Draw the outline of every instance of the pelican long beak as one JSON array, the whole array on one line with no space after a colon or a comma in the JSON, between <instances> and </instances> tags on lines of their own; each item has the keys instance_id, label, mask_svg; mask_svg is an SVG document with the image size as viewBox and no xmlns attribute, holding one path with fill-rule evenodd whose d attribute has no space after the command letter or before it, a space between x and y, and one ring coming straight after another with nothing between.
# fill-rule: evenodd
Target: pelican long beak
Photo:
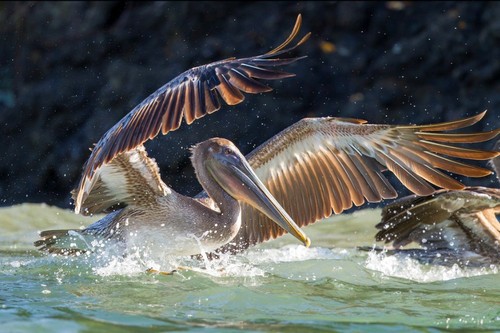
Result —
<instances>
[{"instance_id":1,"label":"pelican long beak","mask_svg":"<svg viewBox=\"0 0 500 333\"><path fill-rule=\"evenodd\" d=\"M244 157L240 152L239 156L227 156L220 154L214 157L218 163L208 163L208 169L219 185L234 198L238 200L246 203L257 209L289 233L294 236L303 243L306 247L310 247L310 240L277 201L262 183L252 169Z\"/></svg>"}]
</instances>

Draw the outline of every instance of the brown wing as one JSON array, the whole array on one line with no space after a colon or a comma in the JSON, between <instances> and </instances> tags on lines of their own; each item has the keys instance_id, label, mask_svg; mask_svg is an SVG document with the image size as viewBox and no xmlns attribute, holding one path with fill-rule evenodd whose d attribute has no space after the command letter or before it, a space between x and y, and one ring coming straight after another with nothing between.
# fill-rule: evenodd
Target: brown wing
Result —
<instances>
[{"instance_id":1,"label":"brown wing","mask_svg":"<svg viewBox=\"0 0 500 333\"><path fill-rule=\"evenodd\" d=\"M500 190L495 188L475 187L468 187L463 190L441 190L430 196L419 197L411 196L403 198L385 207L382 212L382 220L376 227L380 230L376 236L377 240L392 244L393 248L399 248L413 242L417 243L430 250L443 249L452 249L462 251L466 250L486 254L487 256L500 255L500 224L495 215L500 213Z\"/></svg>"},{"instance_id":2,"label":"brown wing","mask_svg":"<svg viewBox=\"0 0 500 333\"><path fill-rule=\"evenodd\" d=\"M98 167L92 180L86 182L81 191L85 200L78 200L76 188L72 193L76 209L85 215L108 212L122 205L132 205L141 206L156 205L156 197L167 195L172 191L161 179L158 166L154 159L149 158L143 144L135 148L117 155L113 160Z\"/></svg>"},{"instance_id":3,"label":"brown wing","mask_svg":"<svg viewBox=\"0 0 500 333\"><path fill-rule=\"evenodd\" d=\"M242 92L255 94L273 90L258 80L273 80L287 78L295 75L275 69L277 67L287 65L305 57L277 58L283 54L288 53L303 43L309 38L310 34L306 34L298 43L291 47L286 48L298 34L301 23L301 16L299 15L291 34L280 46L265 54L253 57L237 59L232 58L193 68L179 75L152 94L142 102L103 135L94 148L84 167L83 173L76 194L76 201L81 202L85 200L83 189L92 178L96 169L104 163L109 162L120 153L131 149L157 136L160 131L164 134L177 129L180 125L183 117L188 125L195 120L220 109L221 105L219 96L229 105L235 105L245 100ZM75 212L80 212L77 205Z\"/></svg>"},{"instance_id":4,"label":"brown wing","mask_svg":"<svg viewBox=\"0 0 500 333\"><path fill-rule=\"evenodd\" d=\"M444 189L464 189L463 184L438 170L439 169L470 177L480 177L489 175L491 171L454 160L453 157L475 160L490 159L500 153L456 147L453 143L470 143L486 141L498 135L499 130L481 133L465 134L447 134L441 132L470 126L480 120L485 114L480 114L470 118L441 124L418 126L399 126L366 124L360 120L333 118L316 118L304 119L286 129L253 151L247 158L258 176L299 226L304 226L329 216L333 213L339 214L354 205L359 206L366 202L377 202L398 195L383 173L387 168L409 189L419 195L431 195L435 190L431 184ZM254 209L245 205L242 214L242 228L231 244L222 249L233 251L280 236L286 232Z\"/></svg>"}]
</instances>

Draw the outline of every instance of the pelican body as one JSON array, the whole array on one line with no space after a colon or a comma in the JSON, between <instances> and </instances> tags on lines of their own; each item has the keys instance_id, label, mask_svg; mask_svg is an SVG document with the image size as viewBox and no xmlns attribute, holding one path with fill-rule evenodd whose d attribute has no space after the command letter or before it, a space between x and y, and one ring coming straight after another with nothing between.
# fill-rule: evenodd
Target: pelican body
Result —
<instances>
[{"instance_id":1,"label":"pelican body","mask_svg":"<svg viewBox=\"0 0 500 333\"><path fill-rule=\"evenodd\" d=\"M402 198L384 208L382 212L382 220L376 227L380 229L376 236L376 240L391 244L384 250L391 255L410 257L420 262L448 266L456 264L460 266L488 266L492 264L500 264L500 223L496 217L500 212L500 189L483 187L467 187L462 190L441 190L430 196L418 197L414 195ZM375 248L376 251L382 251L382 248Z\"/></svg>"},{"instance_id":2,"label":"pelican body","mask_svg":"<svg viewBox=\"0 0 500 333\"><path fill-rule=\"evenodd\" d=\"M111 240L116 241L130 251L159 252L164 255L185 256L213 251L227 244L238 232L241 226L241 212L240 201L250 205L258 210L301 241L304 245L309 246L310 241L259 180L244 157L230 141L219 138L213 138L196 145L192 150L192 162L201 185L208 194L210 200L191 198L174 192L161 181L156 163L148 157L143 145L121 154L110 163L100 169L99 179L87 203L92 206L95 201L110 206L120 203L127 203L127 207L116 210L83 230L57 230L45 231L41 233L42 240L34 244L52 253L72 254L89 250L107 244L90 240ZM82 240L87 248L81 248Z\"/></svg>"}]
</instances>

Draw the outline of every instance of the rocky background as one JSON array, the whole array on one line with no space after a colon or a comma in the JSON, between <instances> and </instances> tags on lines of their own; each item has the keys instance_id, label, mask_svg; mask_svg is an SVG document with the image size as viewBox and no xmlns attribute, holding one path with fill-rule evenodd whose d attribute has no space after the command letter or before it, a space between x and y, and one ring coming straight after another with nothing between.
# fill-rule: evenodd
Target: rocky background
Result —
<instances>
[{"instance_id":1,"label":"rocky background","mask_svg":"<svg viewBox=\"0 0 500 333\"><path fill-rule=\"evenodd\" d=\"M298 13L303 15L303 33L312 31L312 38L296 52L309 57L285 69L298 74L294 78L269 83L275 90L267 94L248 96L245 102L234 107L228 107L166 136L160 136L147 145L150 155L157 158L165 182L180 192L193 195L200 190L188 159L188 147L209 137L220 136L233 140L245 154L279 131L304 117L328 115L363 118L376 123L424 123L451 120L489 110L485 120L474 130L490 130L500 125L500 2L330 2L9 2L0 2L0 205L4 206L25 202L41 202L70 208L70 191L76 184L83 164L90 154L88 149L109 128L144 98L175 76L191 67L233 56L244 57L264 53L280 43L289 34ZM483 179L481 184L490 185L491 179ZM467 180L467 184L478 184L477 180ZM494 143L486 143L483 148L491 148Z\"/></svg>"}]
</instances>

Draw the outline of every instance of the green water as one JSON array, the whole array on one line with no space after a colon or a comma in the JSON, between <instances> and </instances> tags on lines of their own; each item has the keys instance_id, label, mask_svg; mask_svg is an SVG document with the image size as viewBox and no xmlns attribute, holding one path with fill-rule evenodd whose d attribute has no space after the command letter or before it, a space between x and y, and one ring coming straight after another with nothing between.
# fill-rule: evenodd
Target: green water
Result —
<instances>
[{"instance_id":1,"label":"green water","mask_svg":"<svg viewBox=\"0 0 500 333\"><path fill-rule=\"evenodd\" d=\"M288 237L256 247L241 255L225 258L208 264L180 259L178 263L194 268L171 276L144 274L145 267L156 263L122 258L103 262L91 257L65 258L41 254L34 250L31 244L36 238L38 229L74 227L91 222L68 211L42 205L21 205L0 210L0 332L136 332L140 331L159 332L177 331L230 332L240 331L265 332L437 332L459 329L463 331L500 331L500 275L497 268L467 269L424 266L410 260L357 251L356 245L373 245L372 239L380 210L363 210L351 215L338 216L305 229L314 244L308 250Z\"/></svg>"}]
</instances>

